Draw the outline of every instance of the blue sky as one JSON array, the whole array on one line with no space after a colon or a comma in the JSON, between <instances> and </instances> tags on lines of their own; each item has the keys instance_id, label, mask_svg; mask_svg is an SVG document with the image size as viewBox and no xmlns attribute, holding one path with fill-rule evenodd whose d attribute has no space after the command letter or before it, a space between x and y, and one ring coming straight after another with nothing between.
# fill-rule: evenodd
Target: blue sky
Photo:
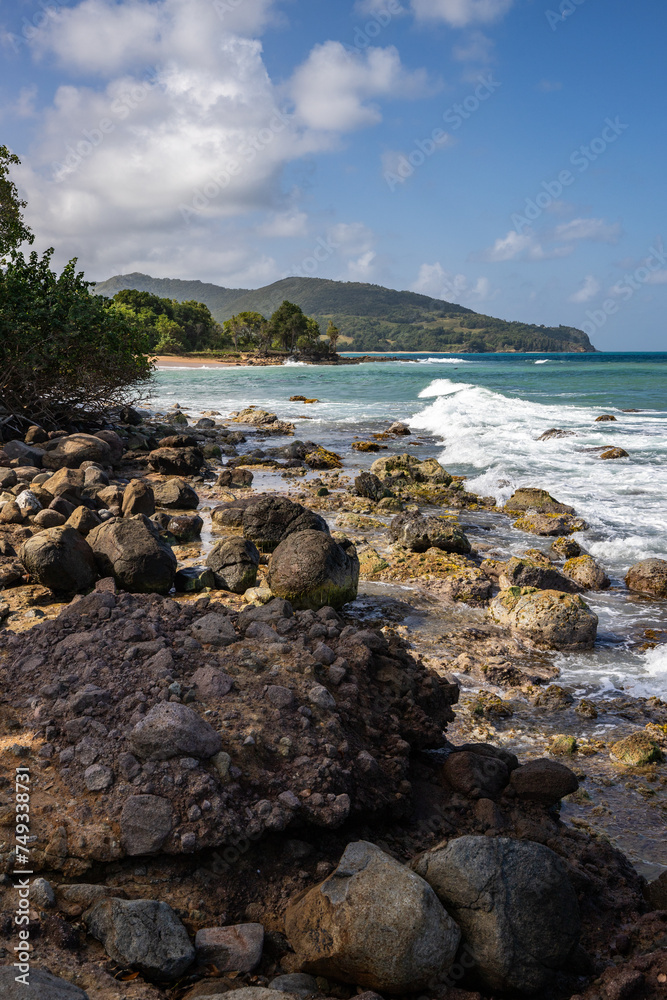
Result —
<instances>
[{"instance_id":1,"label":"blue sky","mask_svg":"<svg viewBox=\"0 0 667 1000\"><path fill-rule=\"evenodd\" d=\"M54 245L59 264L76 255L90 280L138 270L160 277L198 278L233 287L257 287L290 274L373 282L422 292L508 319L584 328L601 350L665 350L667 343L667 235L664 214L665 133L662 76L667 9L662 0L646 0L639 8L619 0L126 0L16 0L0 3L0 138L23 159L14 175L29 203L28 217L40 249Z\"/></svg>"}]
</instances>

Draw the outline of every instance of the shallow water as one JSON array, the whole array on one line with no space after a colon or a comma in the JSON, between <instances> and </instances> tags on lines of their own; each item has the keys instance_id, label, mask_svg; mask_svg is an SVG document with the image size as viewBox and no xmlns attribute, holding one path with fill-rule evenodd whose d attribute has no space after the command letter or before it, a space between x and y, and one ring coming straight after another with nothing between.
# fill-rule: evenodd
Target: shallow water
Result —
<instances>
[{"instance_id":1,"label":"shallow water","mask_svg":"<svg viewBox=\"0 0 667 1000\"><path fill-rule=\"evenodd\" d=\"M255 403L297 423L296 437L321 443L345 454L348 471L368 467L377 456L350 452L353 439L364 438L396 419L409 421L414 435L390 444L391 450L410 451L422 458L435 454L451 473L469 476L468 488L503 502L518 485L544 487L560 500L573 505L590 527L576 537L601 563L613 581L611 591L586 597L600 618L599 639L593 652L558 657L564 682L582 692L603 697L624 688L629 694L667 696L667 644L645 649L644 630L667 631L667 602L633 598L624 588L623 577L633 563L650 556L667 557L667 354L511 355L417 356L402 361L339 367L320 367L294 363L267 368L167 369L157 372L152 408L166 409L176 402L193 413L217 409L223 414ZM484 524L483 541L505 557L535 546L547 549L550 542L516 531L504 515L464 515L461 520ZM623 446L630 458L603 462L597 457L602 446ZM572 436L538 442L542 432L555 427L572 432ZM320 399L318 404L289 403L289 397L297 394ZM616 422L596 423L595 418L604 413L615 415Z\"/></svg>"}]
</instances>

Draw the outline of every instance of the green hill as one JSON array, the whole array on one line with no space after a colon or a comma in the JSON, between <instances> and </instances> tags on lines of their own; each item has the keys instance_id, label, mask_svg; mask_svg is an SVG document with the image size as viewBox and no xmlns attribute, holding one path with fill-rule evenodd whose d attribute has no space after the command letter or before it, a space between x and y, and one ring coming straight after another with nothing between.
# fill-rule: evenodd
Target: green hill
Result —
<instances>
[{"instance_id":1,"label":"green hill","mask_svg":"<svg viewBox=\"0 0 667 1000\"><path fill-rule=\"evenodd\" d=\"M534 352L595 352L585 332L574 328L561 326L554 328L503 320L479 314L462 306L408 291L398 291L377 285L312 278L290 277L258 289L229 289L214 284L174 279L158 279L136 272L128 275L118 275L95 285L95 293L111 297L122 289L131 288L180 301L193 300L205 303L219 323L242 311L258 311L268 318L285 299L300 305L304 312L315 317L324 331L330 318L341 331L340 350L386 351L497 352L501 351Z\"/></svg>"}]
</instances>

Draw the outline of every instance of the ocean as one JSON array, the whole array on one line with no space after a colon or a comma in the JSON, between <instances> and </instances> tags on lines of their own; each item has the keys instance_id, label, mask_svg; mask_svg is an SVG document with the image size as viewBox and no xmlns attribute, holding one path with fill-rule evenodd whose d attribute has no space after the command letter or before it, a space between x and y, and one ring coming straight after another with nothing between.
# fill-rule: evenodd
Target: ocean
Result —
<instances>
[{"instance_id":1,"label":"ocean","mask_svg":"<svg viewBox=\"0 0 667 1000\"><path fill-rule=\"evenodd\" d=\"M215 409L224 415L253 403L297 422L297 438L319 442L345 455L348 471L368 467L376 456L349 451L352 441L383 429L393 420L405 420L423 445L415 455L438 458L450 473L468 476L468 489L502 503L519 486L541 487L575 508L590 527L575 537L597 559L612 579L612 590L585 596L600 618L598 641L593 652L559 655L563 681L578 693L603 697L624 690L632 695L667 697L667 601L650 601L628 594L622 580L630 565L649 557L667 558L667 353L579 354L407 355L397 361L328 368L290 362L278 367L160 369L156 376L151 409L164 410L178 403L193 414ZM548 550L549 541L515 531L504 517L497 515L485 525L486 537L506 557L536 546ZM604 462L598 458L602 446L625 448L630 458ZM571 436L537 440L552 427L571 432ZM288 401L294 394L319 399L316 405ZM615 416L615 422L595 423L602 413ZM406 439L399 439L392 450L406 450Z\"/></svg>"}]
</instances>

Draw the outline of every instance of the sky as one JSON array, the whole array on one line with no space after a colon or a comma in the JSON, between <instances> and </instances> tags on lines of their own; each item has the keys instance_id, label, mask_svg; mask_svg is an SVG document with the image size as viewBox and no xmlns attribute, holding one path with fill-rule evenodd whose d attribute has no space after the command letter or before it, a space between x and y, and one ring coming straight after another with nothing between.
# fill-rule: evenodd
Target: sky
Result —
<instances>
[{"instance_id":1,"label":"sky","mask_svg":"<svg viewBox=\"0 0 667 1000\"><path fill-rule=\"evenodd\" d=\"M502 319L583 328L599 350L667 350L667 222L664 211L665 134L663 73L667 4L658 0L437 0L3 0L0 4L0 140L22 159L13 176L28 204L26 215L40 251L53 246L58 267L75 255L90 281L139 270L155 277L198 279L231 287L254 288L293 275L375 283L445 299Z\"/></svg>"}]
</instances>

